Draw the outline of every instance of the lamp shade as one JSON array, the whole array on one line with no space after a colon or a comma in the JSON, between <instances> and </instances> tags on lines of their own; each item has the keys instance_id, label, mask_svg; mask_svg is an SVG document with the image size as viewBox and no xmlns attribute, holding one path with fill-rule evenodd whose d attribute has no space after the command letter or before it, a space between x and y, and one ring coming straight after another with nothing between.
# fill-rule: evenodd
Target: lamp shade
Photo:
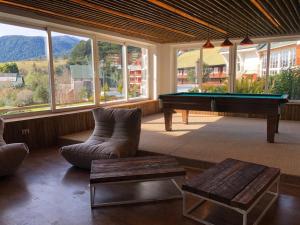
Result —
<instances>
[{"instance_id":1,"label":"lamp shade","mask_svg":"<svg viewBox=\"0 0 300 225\"><path fill-rule=\"evenodd\" d=\"M206 48L214 48L214 46L210 41L210 39L207 39L206 43L201 47Z\"/></svg>"},{"instance_id":2,"label":"lamp shade","mask_svg":"<svg viewBox=\"0 0 300 225\"><path fill-rule=\"evenodd\" d=\"M248 35L240 42L240 45L250 45L254 44L252 40L250 39Z\"/></svg>"},{"instance_id":3,"label":"lamp shade","mask_svg":"<svg viewBox=\"0 0 300 225\"><path fill-rule=\"evenodd\" d=\"M227 36L226 38L222 44L221 43L221 47L226 47L234 45L233 44L229 39Z\"/></svg>"}]
</instances>

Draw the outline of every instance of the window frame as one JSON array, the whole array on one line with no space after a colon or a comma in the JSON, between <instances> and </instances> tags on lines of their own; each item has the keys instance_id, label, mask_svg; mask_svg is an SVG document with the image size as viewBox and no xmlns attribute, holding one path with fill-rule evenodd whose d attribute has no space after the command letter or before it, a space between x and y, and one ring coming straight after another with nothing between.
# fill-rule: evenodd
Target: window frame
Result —
<instances>
[{"instance_id":1,"label":"window frame","mask_svg":"<svg viewBox=\"0 0 300 225\"><path fill-rule=\"evenodd\" d=\"M45 31L46 42L45 44L48 64L49 84L50 99L49 103L50 109L34 112L26 112L6 115L6 113L0 116L4 118L17 118L35 116L56 113L69 112L81 110L92 109L96 107L103 106L126 103L139 102L137 101L149 100L150 92L149 80L150 78L150 66L149 61L151 49L151 43L144 44L140 41L131 41L121 37L117 37L110 35L108 35L90 30L83 30L77 31L76 29L62 28L58 24L58 27L52 25L48 25L45 21L45 25L37 25L30 22L21 22L16 19L12 21L0 17L0 23L15 26ZM55 95L55 82L54 80L55 74L53 62L52 41L52 32L63 33L61 34L79 36L91 39L92 59L92 70L94 82L93 84L94 98L93 104L85 106L73 106L61 108L56 108ZM122 45L122 58L126 59L122 62L123 70L123 75L126 81L125 99L118 100L110 102L100 102L100 96L96 93L101 93L101 87L99 83L100 73L98 69L99 61L97 45L98 41L103 42L108 42ZM129 45L135 47L143 48L147 49L147 58L148 56L147 65L147 96L132 98L128 98L127 53L127 46ZM6 110L5 112L13 111L15 110Z\"/></svg>"},{"instance_id":2,"label":"window frame","mask_svg":"<svg viewBox=\"0 0 300 225\"><path fill-rule=\"evenodd\" d=\"M269 77L272 71L270 70L271 48L271 43L275 42L296 41L300 41L300 35L293 35L295 36L277 37L272 37L264 39L262 38L252 38L254 44L267 44L267 51L266 70L265 91L267 92L269 89L268 85L269 83ZM229 61L228 65L229 83L229 92L234 94L235 90L235 84L237 64L237 60L236 60L238 56L237 51L237 47L241 40L237 39L236 40L232 40L233 46L229 47ZM172 44L171 46L174 50L173 57L175 61L173 68L175 72L173 76L176 82L177 77L177 73L176 52L181 49L200 49L200 53L202 51L204 42L196 42L198 43L182 44ZM217 40L212 42L217 45L224 40ZM204 63L203 62L203 57L200 57L200 64ZM290 100L290 102L300 102L300 100ZM176 83L175 81L173 89L176 90ZM289 57L292 57L292 54L289 54Z\"/></svg>"},{"instance_id":3,"label":"window frame","mask_svg":"<svg viewBox=\"0 0 300 225\"><path fill-rule=\"evenodd\" d=\"M63 112L76 110L83 109L87 109L92 108L96 106L95 91L96 91L95 82L95 78L94 57L94 50L93 41L94 43L93 35L91 35L74 31L75 32L68 30L64 31L63 29L55 28L51 27L47 27L50 36L48 36L49 54L50 55L51 53L51 56L49 60L49 65L51 65L50 71L51 79L51 94L54 101L50 102L52 103L52 112ZM52 37L52 32L59 33L66 35L74 36L78 36L91 39L91 47L92 67L93 81L94 100L93 104L88 105L84 106L70 106L59 108L57 108L56 100L55 98L56 94L55 87L55 76L53 59ZM50 45L51 43L51 47L50 49Z\"/></svg>"}]
</instances>

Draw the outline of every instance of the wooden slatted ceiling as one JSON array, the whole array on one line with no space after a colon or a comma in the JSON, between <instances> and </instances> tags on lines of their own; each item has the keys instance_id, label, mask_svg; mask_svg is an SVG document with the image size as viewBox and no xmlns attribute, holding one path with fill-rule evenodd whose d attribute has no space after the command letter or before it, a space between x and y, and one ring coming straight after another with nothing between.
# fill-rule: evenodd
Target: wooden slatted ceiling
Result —
<instances>
[{"instance_id":1,"label":"wooden slatted ceiling","mask_svg":"<svg viewBox=\"0 0 300 225\"><path fill-rule=\"evenodd\" d=\"M247 33L252 37L263 37L300 34L300 1L296 0L198 0L33 0L29 1L23 0L0 0L0 6L3 5L32 12L44 16L54 18L65 21L78 23L87 26L94 27L122 34L162 43L179 42L186 42L200 40L205 40L209 34L212 39L220 39L224 38L226 34L231 38L242 38Z\"/></svg>"}]
</instances>

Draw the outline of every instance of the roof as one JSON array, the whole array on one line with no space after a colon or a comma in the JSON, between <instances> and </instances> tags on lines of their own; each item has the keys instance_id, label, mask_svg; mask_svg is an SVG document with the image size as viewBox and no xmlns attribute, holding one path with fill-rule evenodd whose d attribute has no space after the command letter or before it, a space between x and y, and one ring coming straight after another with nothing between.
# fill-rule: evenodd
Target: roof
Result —
<instances>
[{"instance_id":1,"label":"roof","mask_svg":"<svg viewBox=\"0 0 300 225\"><path fill-rule=\"evenodd\" d=\"M0 71L0 81L6 81L15 82L17 80L18 74L19 73L1 73Z\"/></svg>"},{"instance_id":2,"label":"roof","mask_svg":"<svg viewBox=\"0 0 300 225\"><path fill-rule=\"evenodd\" d=\"M183 53L177 57L177 68L188 68L195 67L197 61L199 60L200 56L200 50L191 50L193 51L188 51ZM219 54L220 47L214 47L216 48L208 49L204 49L203 52L203 62L208 65L210 66L219 65L224 65L226 64L223 56Z\"/></svg>"},{"instance_id":3,"label":"roof","mask_svg":"<svg viewBox=\"0 0 300 225\"><path fill-rule=\"evenodd\" d=\"M227 34L230 39L243 38L248 31L250 37L263 37L293 35L299 35L299 14L297 10L299 7L299 1L295 0L283 1L259 1L259 7L251 1L240 1L234 0L228 1L222 0L195 0L191 1L163 0L109 0L77 1L47 0L36 0L32 1L24 0L0 1L0 9L5 12L5 7L11 13L17 15L25 14L29 18L37 14L46 18L60 20L62 24L71 22L74 24L90 28L104 30L111 32L115 32L115 36L119 36L119 34L145 39L160 43L176 43L198 41L207 39L208 30L212 40L216 40L223 39ZM269 18L263 15L261 9L265 9L271 14L272 22L270 22ZM228 21L231 16L238 22ZM245 22L251 20L249 24Z\"/></svg>"},{"instance_id":4,"label":"roof","mask_svg":"<svg viewBox=\"0 0 300 225\"><path fill-rule=\"evenodd\" d=\"M297 43L297 41L287 41L283 42L275 42L271 43L271 49L274 49L283 47L292 45L296 45ZM267 50L267 44L263 44L265 45L258 46L257 49L259 51L263 51Z\"/></svg>"},{"instance_id":5,"label":"roof","mask_svg":"<svg viewBox=\"0 0 300 225\"><path fill-rule=\"evenodd\" d=\"M20 74L16 73L1 73L0 71L0 82L11 82L14 86L18 85L22 85L24 82L23 78Z\"/></svg>"},{"instance_id":6,"label":"roof","mask_svg":"<svg viewBox=\"0 0 300 225\"><path fill-rule=\"evenodd\" d=\"M240 50L244 50L244 51L248 49L250 51L255 49L257 51L263 51L267 50L267 44L265 43L263 44L245 45L246 46L238 45L238 51ZM274 49L287 46L294 45L298 44L298 41L286 41L284 42L272 42L271 45L271 49ZM228 53L229 51L229 49L227 48L221 48L220 51L222 53Z\"/></svg>"},{"instance_id":7,"label":"roof","mask_svg":"<svg viewBox=\"0 0 300 225\"><path fill-rule=\"evenodd\" d=\"M70 65L71 77L75 80L89 79L93 79L92 65Z\"/></svg>"}]
</instances>

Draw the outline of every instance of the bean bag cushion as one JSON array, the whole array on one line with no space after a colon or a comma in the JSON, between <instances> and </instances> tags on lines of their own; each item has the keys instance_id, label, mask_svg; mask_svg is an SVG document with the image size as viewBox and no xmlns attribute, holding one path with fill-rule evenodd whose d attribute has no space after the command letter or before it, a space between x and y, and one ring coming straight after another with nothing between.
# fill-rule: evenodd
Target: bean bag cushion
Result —
<instances>
[{"instance_id":1,"label":"bean bag cushion","mask_svg":"<svg viewBox=\"0 0 300 225\"><path fill-rule=\"evenodd\" d=\"M92 110L95 122L95 128L92 134L86 142L62 147L59 151L65 159L75 166L86 169L90 169L92 160L101 159L115 158L135 156L139 143L141 128L141 117L142 113L140 109L109 109L100 108Z\"/></svg>"},{"instance_id":2,"label":"bean bag cushion","mask_svg":"<svg viewBox=\"0 0 300 225\"><path fill-rule=\"evenodd\" d=\"M25 158L29 153L29 150L25 143L20 143L6 144L3 138L4 126L4 122L2 118L0 118L0 176L10 175L16 171L17 169L21 164Z\"/></svg>"}]
</instances>

